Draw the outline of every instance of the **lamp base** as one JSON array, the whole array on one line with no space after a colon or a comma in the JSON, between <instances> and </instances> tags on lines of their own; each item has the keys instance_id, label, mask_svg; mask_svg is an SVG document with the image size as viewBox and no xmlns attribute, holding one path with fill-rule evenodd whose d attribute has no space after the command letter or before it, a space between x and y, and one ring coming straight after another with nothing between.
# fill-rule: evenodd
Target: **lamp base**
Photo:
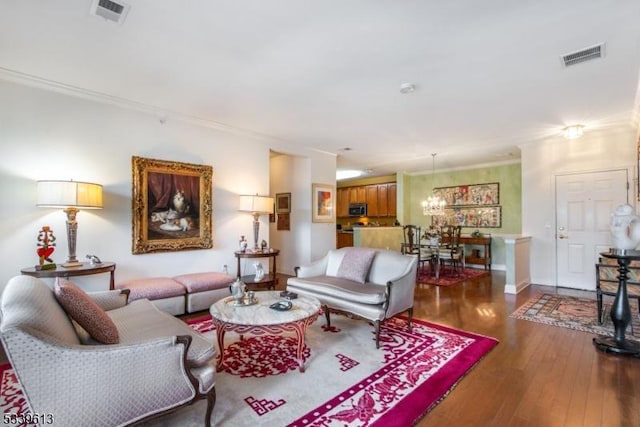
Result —
<instances>
[{"instance_id":1,"label":"lamp base","mask_svg":"<svg viewBox=\"0 0 640 427\"><path fill-rule=\"evenodd\" d=\"M82 263L78 261L69 261L62 264L61 265L66 268L82 267Z\"/></svg>"}]
</instances>

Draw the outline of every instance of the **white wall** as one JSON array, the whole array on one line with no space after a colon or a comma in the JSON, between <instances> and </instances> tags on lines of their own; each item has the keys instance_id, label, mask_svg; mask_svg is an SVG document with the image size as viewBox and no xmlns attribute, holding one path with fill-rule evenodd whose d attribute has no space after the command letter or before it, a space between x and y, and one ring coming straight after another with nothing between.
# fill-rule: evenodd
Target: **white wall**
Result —
<instances>
[{"instance_id":1,"label":"white wall","mask_svg":"<svg viewBox=\"0 0 640 427\"><path fill-rule=\"evenodd\" d=\"M637 165L636 144L636 130L629 128L623 128L616 132L586 132L582 138L574 140L556 139L528 144L521 146L522 168L522 233L532 237L531 246L531 282L537 284L556 286L555 193L555 176L569 172L586 172L626 168L631 169L629 198L630 203L635 206L636 198L634 189L637 185L635 173Z\"/></svg>"},{"instance_id":2,"label":"white wall","mask_svg":"<svg viewBox=\"0 0 640 427\"><path fill-rule=\"evenodd\" d=\"M0 246L0 283L4 283L23 268L37 264L36 241L38 231L44 225L51 226L58 240L54 260L61 264L67 257L65 216L60 210L36 208L36 179L70 179L101 183L104 187L104 210L82 211L78 214L77 256L80 260L88 253L96 254L104 260L117 262L116 282L140 276L169 276L186 272L221 270L224 263L234 272L236 263L234 255L240 235L252 236L252 221L251 216L237 212L238 194L269 194L269 156L271 142L174 120L170 116L164 124L154 115L31 87L0 81L0 138L3 154L0 158L0 195L4 203L0 219L3 236ZM213 249L136 255L131 254L131 159L134 155L148 158L211 165L213 169ZM309 183L313 174L335 177L335 157L313 152L308 158L307 172ZM88 289L105 288L108 275L76 278ZM260 236L269 241L268 216L261 218ZM307 242L306 252L312 251Z\"/></svg>"},{"instance_id":3,"label":"white wall","mask_svg":"<svg viewBox=\"0 0 640 427\"><path fill-rule=\"evenodd\" d=\"M336 231L335 222L329 223L311 223L312 190L312 183L319 183L335 185L335 175L336 157L312 152L306 158L295 155L282 154L272 158L271 163L271 190L274 197L276 193L291 193L290 231L277 231L277 224L271 224L270 234L275 247L280 248L279 271L289 274L294 274L294 266L304 265L325 255L327 250L335 248Z\"/></svg>"}]
</instances>

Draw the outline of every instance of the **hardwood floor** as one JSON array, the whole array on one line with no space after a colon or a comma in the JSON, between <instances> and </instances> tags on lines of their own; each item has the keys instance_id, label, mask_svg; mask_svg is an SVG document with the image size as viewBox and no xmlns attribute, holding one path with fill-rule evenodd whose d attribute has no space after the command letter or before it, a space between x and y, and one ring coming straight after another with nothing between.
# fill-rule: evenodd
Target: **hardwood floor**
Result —
<instances>
[{"instance_id":1,"label":"hardwood floor","mask_svg":"<svg viewBox=\"0 0 640 427\"><path fill-rule=\"evenodd\" d=\"M418 426L632 426L640 426L640 359L612 355L599 352L592 344L592 334L510 318L510 314L538 291L556 293L556 288L532 285L517 295L504 294L504 272L494 272L490 275L447 288L419 284L416 296L415 317L496 338L501 341L457 386L446 398L419 422Z\"/></svg>"},{"instance_id":2,"label":"hardwood floor","mask_svg":"<svg viewBox=\"0 0 640 427\"><path fill-rule=\"evenodd\" d=\"M494 272L489 276L470 280L458 285L446 288L427 285L418 285L414 317L496 338L501 342L463 378L447 397L418 423L418 427L487 426L549 427L600 426L614 427L640 426L640 359L605 354L596 350L592 343L592 334L510 318L511 313L538 291L556 292L555 288L533 285L517 295L504 294L504 272ZM283 289L287 277L282 275L278 289ZM182 317L187 318L199 316L207 312L202 312ZM7 360L0 350L0 360Z\"/></svg>"}]
</instances>

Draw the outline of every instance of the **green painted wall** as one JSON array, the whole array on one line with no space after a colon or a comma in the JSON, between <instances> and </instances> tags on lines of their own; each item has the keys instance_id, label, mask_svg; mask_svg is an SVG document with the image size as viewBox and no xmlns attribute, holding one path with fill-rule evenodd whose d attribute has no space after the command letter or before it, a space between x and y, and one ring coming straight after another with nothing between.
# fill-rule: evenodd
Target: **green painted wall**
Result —
<instances>
[{"instance_id":1,"label":"green painted wall","mask_svg":"<svg viewBox=\"0 0 640 427\"><path fill-rule=\"evenodd\" d=\"M522 221L521 198L522 194L521 163L464 170L440 172L434 175L427 173L420 175L405 175L398 179L403 181L402 198L402 205L403 211L400 220L401 224L414 224L424 227L430 225L430 217L422 215L421 203L431 192L433 187L442 187L471 184L498 182L500 186L500 204L502 208L502 226L498 228L480 228L479 231L484 234L520 234L522 230ZM493 264L504 264L504 244L502 239L493 239L492 246ZM469 234L475 230L474 228L462 228L463 234Z\"/></svg>"}]
</instances>

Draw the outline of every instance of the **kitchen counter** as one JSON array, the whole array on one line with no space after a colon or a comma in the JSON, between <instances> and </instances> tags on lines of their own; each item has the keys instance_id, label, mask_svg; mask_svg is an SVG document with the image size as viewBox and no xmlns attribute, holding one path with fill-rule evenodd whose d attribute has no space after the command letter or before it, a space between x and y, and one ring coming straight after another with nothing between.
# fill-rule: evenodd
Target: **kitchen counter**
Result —
<instances>
[{"instance_id":1,"label":"kitchen counter","mask_svg":"<svg viewBox=\"0 0 640 427\"><path fill-rule=\"evenodd\" d=\"M401 226L386 226L376 227L371 226L367 227L354 227L353 230L354 242L353 246L360 247L365 247L381 249L388 249L398 251L400 251L403 240L403 230Z\"/></svg>"}]
</instances>

